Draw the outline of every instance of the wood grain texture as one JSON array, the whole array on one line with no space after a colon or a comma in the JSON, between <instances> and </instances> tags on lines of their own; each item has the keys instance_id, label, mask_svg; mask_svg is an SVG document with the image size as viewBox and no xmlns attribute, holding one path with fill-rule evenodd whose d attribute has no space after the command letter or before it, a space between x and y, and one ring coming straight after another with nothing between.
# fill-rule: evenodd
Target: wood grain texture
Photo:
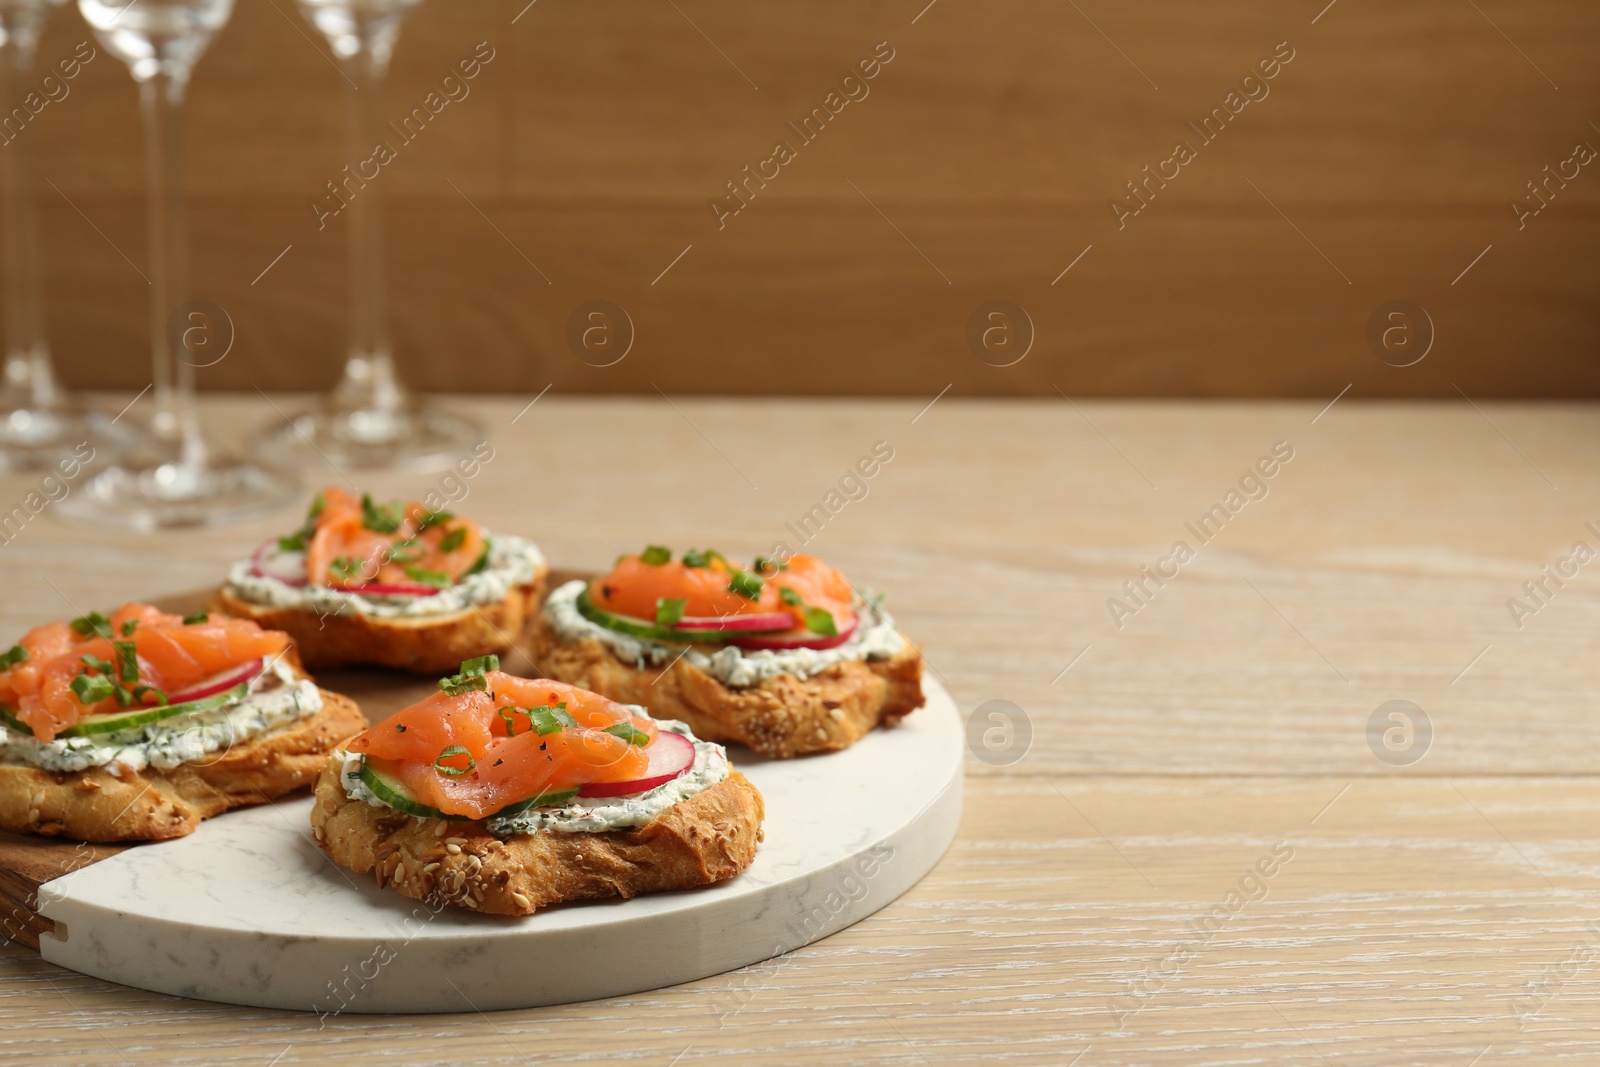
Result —
<instances>
[{"instance_id":1,"label":"wood grain texture","mask_svg":"<svg viewBox=\"0 0 1600 1067\"><path fill-rule=\"evenodd\" d=\"M185 1002L66 974L18 947L0 947L0 1052L20 1063L300 1063L356 1054L390 1064L794 1062L801 1058L892 1065L935 1063L1111 1064L1280 1062L1349 1065L1587 1062L1600 1053L1600 852L1592 752L1600 607L1587 566L1517 628L1505 603L1600 525L1600 411L1585 405L1318 402L1212 404L927 400L833 402L580 399L553 394L473 402L497 451L459 503L491 527L530 534L558 565L592 569L647 542L765 551L880 440L895 450L860 498L831 515L811 544L864 586L878 588L968 714L992 699L1014 701L1032 722L1032 747L1006 767L970 759L966 815L955 846L929 878L873 919L765 965L635 997L532 1011L415 1018L316 1017ZM6 633L68 609L203 585L260 539L294 523L290 512L240 529L119 538L38 518L0 550ZM1119 631L1104 606L1281 440L1295 456ZM1422 705L1436 728L1430 751L1410 767L1382 763L1366 745L1370 713L1396 697ZM261 400L209 402L209 418L235 433L270 415ZM439 474L374 478L377 493L425 494ZM0 478L7 499L30 483Z\"/></svg>"},{"instance_id":2,"label":"wood grain texture","mask_svg":"<svg viewBox=\"0 0 1600 1067\"><path fill-rule=\"evenodd\" d=\"M1367 396L1531 396L1598 395L1600 180L1583 167L1521 229L1510 205L1583 142L1599 148L1600 71L1591 60L1600 11L1576 0L1517 6L1428 0L1408 5L1237 0L1182 11L1154 1L1068 6L1034 0L975 5L896 0L775 7L455 0L423 5L401 37L385 110L397 122L483 41L496 57L384 170L372 189L388 198L395 348L412 382L431 389L537 389L553 379L563 391L924 395L950 384L963 395L1165 395L1330 396L1348 383ZM344 233L337 218L320 230L311 206L344 166L342 81L290 4L245 0L197 70L189 117L196 293L225 307L238 330L235 352L200 376L208 389L303 389L332 382L344 347ZM117 60L102 53L23 131L40 155L51 333L66 377L78 384L137 389L145 383L145 259L136 91ZM1423 364L1400 370L1379 362L1364 339L1369 315L1389 299L1415 300L1432 316L1438 343ZM1037 330L1035 348L1014 367L989 367L968 349L967 321L980 304L1001 298L1024 307ZM614 367L589 367L568 348L568 317L596 297L624 306L638 334L635 349ZM883 40L895 57L808 145L788 131ZM1189 131L1283 41L1295 55L1211 144ZM1184 138L1198 155L1122 227L1109 204ZM784 139L798 155L721 227L708 204ZM74 12L61 13L40 50L43 63L68 54L87 32Z\"/></svg>"}]
</instances>

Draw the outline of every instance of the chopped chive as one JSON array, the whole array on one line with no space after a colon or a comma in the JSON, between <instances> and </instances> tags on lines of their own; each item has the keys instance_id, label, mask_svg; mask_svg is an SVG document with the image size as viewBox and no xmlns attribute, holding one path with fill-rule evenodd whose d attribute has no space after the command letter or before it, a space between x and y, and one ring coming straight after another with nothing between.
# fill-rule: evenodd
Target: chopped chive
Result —
<instances>
[{"instance_id":1,"label":"chopped chive","mask_svg":"<svg viewBox=\"0 0 1600 1067\"><path fill-rule=\"evenodd\" d=\"M126 685L136 684L139 680L139 671L137 657L136 643L129 641L112 642L117 658L117 665L116 672L118 680Z\"/></svg>"},{"instance_id":2,"label":"chopped chive","mask_svg":"<svg viewBox=\"0 0 1600 1067\"><path fill-rule=\"evenodd\" d=\"M514 706L504 706L496 709L498 716L506 723L507 737L516 736L516 724L515 715L520 714L530 719L530 729L531 727L531 716L525 711Z\"/></svg>"},{"instance_id":3,"label":"chopped chive","mask_svg":"<svg viewBox=\"0 0 1600 1067\"><path fill-rule=\"evenodd\" d=\"M73 630L81 637L99 636L109 639L113 636L108 618L98 612L92 612L87 615L73 620L70 625Z\"/></svg>"},{"instance_id":4,"label":"chopped chive","mask_svg":"<svg viewBox=\"0 0 1600 1067\"><path fill-rule=\"evenodd\" d=\"M534 729L541 736L556 733L564 727L577 726L576 721L565 709L565 701L555 706L544 705L526 710Z\"/></svg>"},{"instance_id":5,"label":"chopped chive","mask_svg":"<svg viewBox=\"0 0 1600 1067\"><path fill-rule=\"evenodd\" d=\"M653 566L661 566L671 561L671 550L665 546L655 545L648 545L640 555L641 562Z\"/></svg>"},{"instance_id":6,"label":"chopped chive","mask_svg":"<svg viewBox=\"0 0 1600 1067\"><path fill-rule=\"evenodd\" d=\"M400 504L392 503L376 505L369 494L364 494L361 501L363 527L379 533L390 534L398 531L402 523Z\"/></svg>"},{"instance_id":7,"label":"chopped chive","mask_svg":"<svg viewBox=\"0 0 1600 1067\"><path fill-rule=\"evenodd\" d=\"M633 745L644 747L649 745L650 737L648 733L637 728L630 721L617 723L605 728L604 732L618 736Z\"/></svg>"},{"instance_id":8,"label":"chopped chive","mask_svg":"<svg viewBox=\"0 0 1600 1067\"><path fill-rule=\"evenodd\" d=\"M208 621L208 613L204 611L199 611L183 617L182 621L184 625L194 625L204 623Z\"/></svg>"},{"instance_id":9,"label":"chopped chive","mask_svg":"<svg viewBox=\"0 0 1600 1067\"><path fill-rule=\"evenodd\" d=\"M753 561L752 567L755 572L769 577L789 567L789 563L781 560L776 560L758 556Z\"/></svg>"},{"instance_id":10,"label":"chopped chive","mask_svg":"<svg viewBox=\"0 0 1600 1067\"><path fill-rule=\"evenodd\" d=\"M329 564L329 571L336 577L344 579L351 579L359 576L363 569L363 561L354 557L346 556L337 556Z\"/></svg>"},{"instance_id":11,"label":"chopped chive","mask_svg":"<svg viewBox=\"0 0 1600 1067\"><path fill-rule=\"evenodd\" d=\"M133 689L132 695L141 701L149 694L154 694L158 706L165 706L169 704L169 698L162 690L146 685L140 685Z\"/></svg>"},{"instance_id":12,"label":"chopped chive","mask_svg":"<svg viewBox=\"0 0 1600 1067\"><path fill-rule=\"evenodd\" d=\"M0 655L0 670L7 670L29 659L28 649L19 644L13 646L5 653Z\"/></svg>"},{"instance_id":13,"label":"chopped chive","mask_svg":"<svg viewBox=\"0 0 1600 1067\"><path fill-rule=\"evenodd\" d=\"M817 607L807 607L802 610L807 629L811 632L826 636L836 636L838 632L834 618L827 610Z\"/></svg>"},{"instance_id":14,"label":"chopped chive","mask_svg":"<svg viewBox=\"0 0 1600 1067\"><path fill-rule=\"evenodd\" d=\"M309 538L306 530L299 530L295 534L277 538L278 549L283 552L301 552L306 549Z\"/></svg>"},{"instance_id":15,"label":"chopped chive","mask_svg":"<svg viewBox=\"0 0 1600 1067\"><path fill-rule=\"evenodd\" d=\"M419 533L428 529L433 526L442 524L455 518L454 514L446 511L424 510L419 516L417 522L417 529Z\"/></svg>"},{"instance_id":16,"label":"chopped chive","mask_svg":"<svg viewBox=\"0 0 1600 1067\"><path fill-rule=\"evenodd\" d=\"M714 550L704 550L690 549L683 554L682 561L686 567L702 568L709 566L716 554Z\"/></svg>"},{"instance_id":17,"label":"chopped chive","mask_svg":"<svg viewBox=\"0 0 1600 1067\"><path fill-rule=\"evenodd\" d=\"M307 521L313 521L320 517L325 508L325 499L324 494L320 492L313 497L307 513Z\"/></svg>"},{"instance_id":18,"label":"chopped chive","mask_svg":"<svg viewBox=\"0 0 1600 1067\"><path fill-rule=\"evenodd\" d=\"M139 625L139 619L129 619L123 621L120 626L121 633L124 637L130 636Z\"/></svg>"},{"instance_id":19,"label":"chopped chive","mask_svg":"<svg viewBox=\"0 0 1600 1067\"><path fill-rule=\"evenodd\" d=\"M440 588L447 588L453 584L453 579L445 572L427 569L419 566L409 564L404 566L404 570L407 576L420 583Z\"/></svg>"},{"instance_id":20,"label":"chopped chive","mask_svg":"<svg viewBox=\"0 0 1600 1067\"><path fill-rule=\"evenodd\" d=\"M457 675L440 679L438 683L440 689L450 695L457 695L476 690L487 690L486 673L491 670L498 670L500 665L497 655L490 654L463 662Z\"/></svg>"},{"instance_id":21,"label":"chopped chive","mask_svg":"<svg viewBox=\"0 0 1600 1067\"><path fill-rule=\"evenodd\" d=\"M749 600L753 601L759 598L764 584L764 580L751 572L740 569L736 569L732 571L727 589Z\"/></svg>"},{"instance_id":22,"label":"chopped chive","mask_svg":"<svg viewBox=\"0 0 1600 1067\"><path fill-rule=\"evenodd\" d=\"M440 541L438 547L441 552L450 552L459 548L465 540L466 534L466 527L458 526L448 530Z\"/></svg>"},{"instance_id":23,"label":"chopped chive","mask_svg":"<svg viewBox=\"0 0 1600 1067\"><path fill-rule=\"evenodd\" d=\"M73 678L69 685L81 704L86 705L96 704L111 697L117 688L108 676L83 673Z\"/></svg>"},{"instance_id":24,"label":"chopped chive","mask_svg":"<svg viewBox=\"0 0 1600 1067\"><path fill-rule=\"evenodd\" d=\"M443 749L432 765L442 774L452 777L460 776L470 772L475 769L475 760L466 748L460 745L452 744ZM452 766L443 761L460 757L467 756L467 766L463 768Z\"/></svg>"},{"instance_id":25,"label":"chopped chive","mask_svg":"<svg viewBox=\"0 0 1600 1067\"><path fill-rule=\"evenodd\" d=\"M415 538L405 538L395 542L385 549L384 557L387 562L398 563L411 563L420 558L423 552L423 545Z\"/></svg>"},{"instance_id":26,"label":"chopped chive","mask_svg":"<svg viewBox=\"0 0 1600 1067\"><path fill-rule=\"evenodd\" d=\"M803 605L803 599L790 587L781 587L779 590L780 601L786 605L798 607Z\"/></svg>"},{"instance_id":27,"label":"chopped chive","mask_svg":"<svg viewBox=\"0 0 1600 1067\"><path fill-rule=\"evenodd\" d=\"M80 657L80 660L92 669L100 673L109 677L114 673L112 664L105 660L95 656L86 654Z\"/></svg>"},{"instance_id":28,"label":"chopped chive","mask_svg":"<svg viewBox=\"0 0 1600 1067\"><path fill-rule=\"evenodd\" d=\"M656 613L655 620L657 625L667 627L677 624L684 616L687 604L687 598L658 598L656 605Z\"/></svg>"}]
</instances>

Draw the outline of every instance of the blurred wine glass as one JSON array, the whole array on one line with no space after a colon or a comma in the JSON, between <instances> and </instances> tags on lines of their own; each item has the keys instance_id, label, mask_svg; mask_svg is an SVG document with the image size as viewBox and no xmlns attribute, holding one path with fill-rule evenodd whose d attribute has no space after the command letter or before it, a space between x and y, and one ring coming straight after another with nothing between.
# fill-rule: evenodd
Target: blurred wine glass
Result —
<instances>
[{"instance_id":1,"label":"blurred wine glass","mask_svg":"<svg viewBox=\"0 0 1600 1067\"><path fill-rule=\"evenodd\" d=\"M266 445L275 454L297 454L306 460L319 459L338 467L415 467L446 463L482 436L478 424L413 397L400 379L393 360L388 328L379 176L350 191L336 223L346 225L349 254L349 330L347 358L339 381L315 409L268 428ZM403 21L422 0L299 0L300 11L326 38L349 85L347 151L351 168L373 157L378 146L389 143L382 114L383 83Z\"/></svg>"},{"instance_id":2,"label":"blurred wine glass","mask_svg":"<svg viewBox=\"0 0 1600 1067\"><path fill-rule=\"evenodd\" d=\"M41 275L32 151L37 136L26 129L33 113L23 102L34 88L31 82L38 39L49 16L66 0L0 0L0 109L10 125L0 136L0 243L4 269L5 355L0 387L0 469L19 469L48 466L83 442L94 443L97 455L104 456L127 442L103 417L91 417L63 390L55 374L44 327L41 300ZM25 118L20 124L11 121L19 114Z\"/></svg>"},{"instance_id":3,"label":"blurred wine glass","mask_svg":"<svg viewBox=\"0 0 1600 1067\"><path fill-rule=\"evenodd\" d=\"M298 490L293 480L267 466L232 460L214 453L201 431L194 394L195 368L202 363L186 344L191 303L187 277L187 247L182 172L182 105L193 66L232 11L233 0L78 0L79 8L103 46L126 63L140 89L146 140L153 404L148 440L120 463L98 473L59 506L72 516L142 529L232 521L286 503Z\"/></svg>"}]
</instances>

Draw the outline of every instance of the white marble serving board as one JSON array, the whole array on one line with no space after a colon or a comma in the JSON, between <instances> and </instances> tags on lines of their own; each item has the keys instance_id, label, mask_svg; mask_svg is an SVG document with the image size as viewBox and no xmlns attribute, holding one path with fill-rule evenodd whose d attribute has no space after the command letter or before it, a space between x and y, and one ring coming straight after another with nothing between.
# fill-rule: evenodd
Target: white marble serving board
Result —
<instances>
[{"instance_id":1,"label":"white marble serving board","mask_svg":"<svg viewBox=\"0 0 1600 1067\"><path fill-rule=\"evenodd\" d=\"M620 995L690 981L767 959L847 927L892 902L930 871L953 839L961 813L963 731L956 705L936 682L926 681L928 704L892 729L876 731L843 753L786 761L762 760L737 747L730 755L766 798L765 838L751 867L736 879L706 888L555 907L523 919L488 916L411 900L331 863L309 837L309 797L222 815L187 838L133 848L44 884L39 911L57 925L40 940L45 960L86 974L153 991L246 1005L323 1012L458 1012L529 1007Z\"/></svg>"}]
</instances>

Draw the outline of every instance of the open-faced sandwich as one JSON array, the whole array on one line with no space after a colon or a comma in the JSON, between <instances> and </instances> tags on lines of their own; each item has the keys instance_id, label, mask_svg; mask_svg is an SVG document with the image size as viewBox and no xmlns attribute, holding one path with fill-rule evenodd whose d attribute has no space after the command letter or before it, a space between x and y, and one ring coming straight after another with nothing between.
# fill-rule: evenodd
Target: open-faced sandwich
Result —
<instances>
[{"instance_id":1,"label":"open-faced sandwich","mask_svg":"<svg viewBox=\"0 0 1600 1067\"><path fill-rule=\"evenodd\" d=\"M548 567L536 546L524 539L485 532L472 520L416 503L380 503L335 487L317 495L300 530L264 543L250 558L235 564L215 603L218 609L291 634L305 663L312 668L371 663L434 675L448 671L468 658L507 651L520 637L542 591Z\"/></svg>"},{"instance_id":2,"label":"open-faced sandwich","mask_svg":"<svg viewBox=\"0 0 1600 1067\"><path fill-rule=\"evenodd\" d=\"M496 656L466 663L433 694L357 736L331 757L317 785L312 835L334 860L416 899L447 903L488 913L525 915L551 903L693 887L732 878L750 864L761 836L762 798L746 778L731 768L722 747L696 739L681 723L652 720L638 709L559 682L523 679L499 671Z\"/></svg>"},{"instance_id":3,"label":"open-faced sandwich","mask_svg":"<svg viewBox=\"0 0 1600 1067\"><path fill-rule=\"evenodd\" d=\"M0 659L0 826L7 830L96 841L157 840L187 835L203 820L234 807L261 803L313 782L336 745L367 725L357 706L347 698L318 689L299 667L287 634L264 630L253 622L203 614L183 617L131 602L107 617L97 613L32 629Z\"/></svg>"},{"instance_id":4,"label":"open-faced sandwich","mask_svg":"<svg viewBox=\"0 0 1600 1067\"><path fill-rule=\"evenodd\" d=\"M621 557L610 572L588 582L572 581L554 590L545 603L533 640L532 658L544 673L624 702L644 704L658 717L679 719L707 740L741 742L760 754L781 758L848 747L879 723L891 724L922 705L921 656L875 599L859 596L844 576L814 556L795 555L785 560L758 559L748 568L737 566L715 551L687 551L678 560L664 547L653 545L640 554Z\"/></svg>"}]
</instances>

